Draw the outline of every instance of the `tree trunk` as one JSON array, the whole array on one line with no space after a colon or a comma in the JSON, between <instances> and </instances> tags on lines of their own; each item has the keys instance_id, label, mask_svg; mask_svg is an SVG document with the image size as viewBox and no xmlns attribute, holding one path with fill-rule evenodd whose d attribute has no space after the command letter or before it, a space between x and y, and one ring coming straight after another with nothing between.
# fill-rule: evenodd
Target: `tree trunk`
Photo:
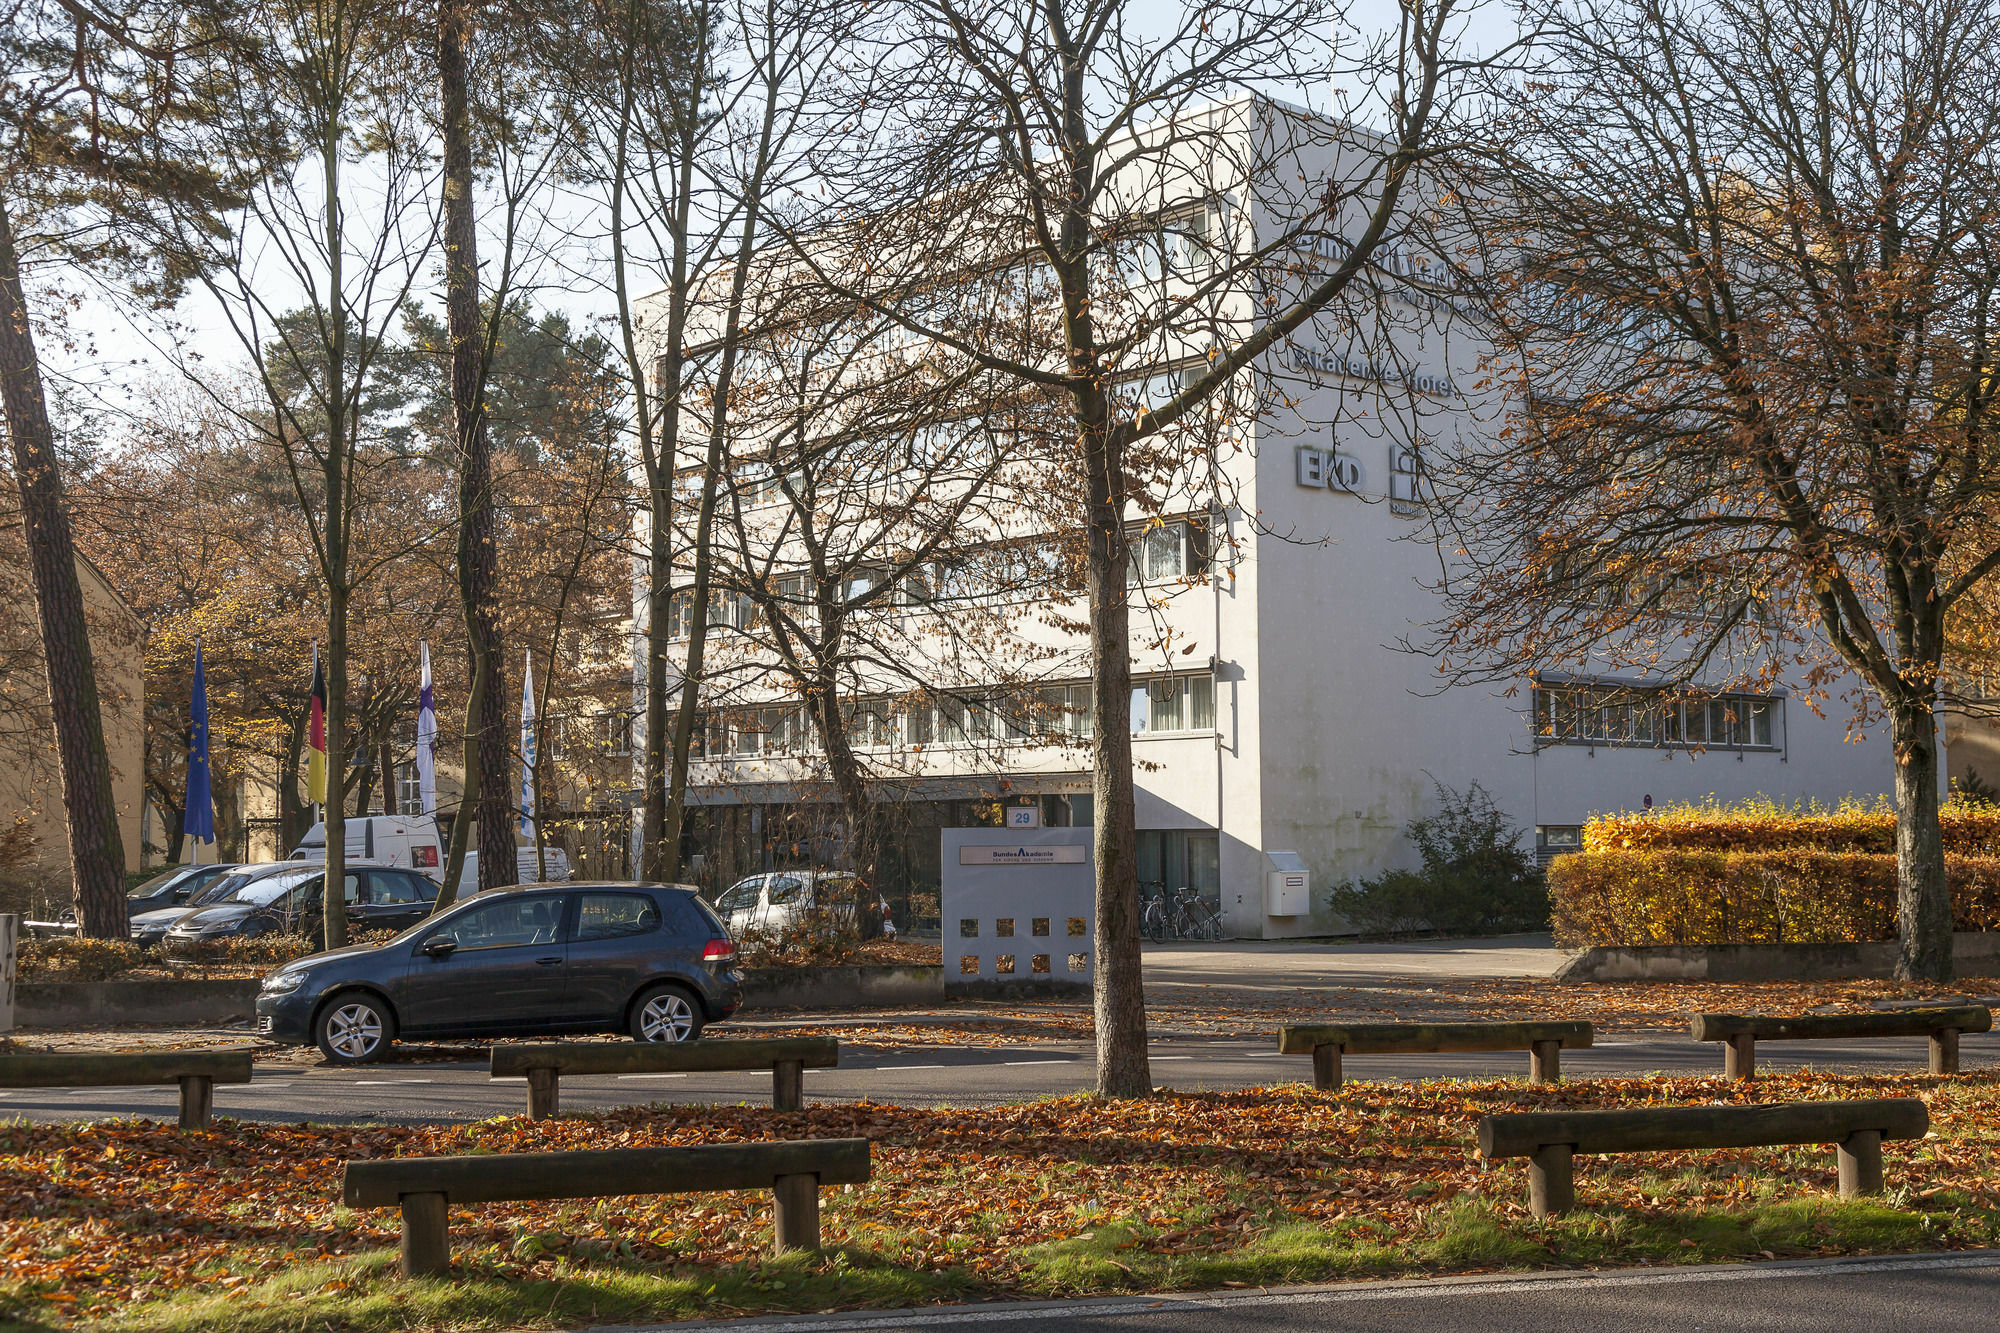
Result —
<instances>
[{"instance_id":1,"label":"tree trunk","mask_svg":"<svg viewBox=\"0 0 2000 1333\"><path fill-rule=\"evenodd\" d=\"M84 935L105 940L130 937L124 897L124 859L84 605L69 520L6 200L0 197L0 383L41 630L49 704L57 746L77 915Z\"/></svg>"},{"instance_id":2,"label":"tree trunk","mask_svg":"<svg viewBox=\"0 0 2000 1333\"><path fill-rule=\"evenodd\" d=\"M475 656L465 713L465 761L468 766L464 774L460 801L453 818L453 825L446 857L442 884L432 912L439 912L452 905L455 900L462 874L474 816L472 794L479 781L479 750L472 740L476 720L482 713L487 677L485 669L491 660Z\"/></svg>"},{"instance_id":3,"label":"tree trunk","mask_svg":"<svg viewBox=\"0 0 2000 1333\"><path fill-rule=\"evenodd\" d=\"M484 354L479 304L467 58L471 21L464 9L453 6L440 10L438 61L443 147L443 230L447 320L451 349L451 390L460 469L458 567L460 594L475 671L486 676L475 718L469 708L466 765L468 786L459 817L471 812L477 820L480 889L512 885L517 879L503 663L495 612L497 573L497 523L492 493L490 444L482 411Z\"/></svg>"},{"instance_id":4,"label":"tree trunk","mask_svg":"<svg viewBox=\"0 0 2000 1333\"><path fill-rule=\"evenodd\" d=\"M1087 588L1090 601L1090 653L1093 683L1093 772L1096 905L1093 981L1099 1096L1141 1097L1151 1093L1142 971L1130 717L1129 604L1127 582L1128 553L1123 518L1124 477L1110 430L1085 423L1082 445L1087 475Z\"/></svg>"},{"instance_id":5,"label":"tree trunk","mask_svg":"<svg viewBox=\"0 0 2000 1333\"><path fill-rule=\"evenodd\" d=\"M184 805L175 802L169 792L162 787L155 786L153 790L153 801L162 813L167 839L165 850L165 862L169 865L179 865L183 854L185 835L184 827L185 815Z\"/></svg>"},{"instance_id":6,"label":"tree trunk","mask_svg":"<svg viewBox=\"0 0 2000 1333\"><path fill-rule=\"evenodd\" d=\"M879 841L875 803L867 789L865 773L854 753L840 713L837 690L831 680L822 679L808 705L820 734L831 777L848 820L851 867L875 890L856 903L856 922L863 940L881 935L881 917L874 907L880 888L876 881ZM832 653L819 658L827 662Z\"/></svg>"},{"instance_id":7,"label":"tree trunk","mask_svg":"<svg viewBox=\"0 0 2000 1333\"><path fill-rule=\"evenodd\" d=\"M278 785L278 816L279 820L277 857L283 858L297 845L310 825L309 815L299 797L298 773L304 746L304 735L308 720L307 710L301 710L295 717L289 729Z\"/></svg>"},{"instance_id":8,"label":"tree trunk","mask_svg":"<svg viewBox=\"0 0 2000 1333\"><path fill-rule=\"evenodd\" d=\"M677 876L679 846L667 843L666 834L669 734L667 705L672 586L671 531L671 465L655 468L649 490L650 531L647 556L648 618L643 676L645 708L642 744L641 857L640 879L664 883Z\"/></svg>"},{"instance_id":9,"label":"tree trunk","mask_svg":"<svg viewBox=\"0 0 2000 1333\"><path fill-rule=\"evenodd\" d=\"M1926 706L1896 706L1892 716L1895 759L1896 831L1898 882L1898 930L1900 949L1895 975L1903 980L1944 981L1953 978L1953 909L1946 879L1938 794L1938 744L1934 713Z\"/></svg>"},{"instance_id":10,"label":"tree trunk","mask_svg":"<svg viewBox=\"0 0 2000 1333\"><path fill-rule=\"evenodd\" d=\"M325 715L327 766L324 817L326 840L326 874L322 898L323 948L336 949L347 944L347 923L344 900L346 771L345 752L349 592L344 585L346 561L346 528L337 503L329 503L325 529L330 567L339 571L338 581L328 588L327 651L325 658L327 697ZM329 444L326 495L341 496L349 480L345 474L344 447L337 435Z\"/></svg>"},{"instance_id":11,"label":"tree trunk","mask_svg":"<svg viewBox=\"0 0 2000 1333\"><path fill-rule=\"evenodd\" d=\"M383 813L387 815L400 814L392 746L391 729L386 723L378 740L377 753L377 767L383 786Z\"/></svg>"}]
</instances>

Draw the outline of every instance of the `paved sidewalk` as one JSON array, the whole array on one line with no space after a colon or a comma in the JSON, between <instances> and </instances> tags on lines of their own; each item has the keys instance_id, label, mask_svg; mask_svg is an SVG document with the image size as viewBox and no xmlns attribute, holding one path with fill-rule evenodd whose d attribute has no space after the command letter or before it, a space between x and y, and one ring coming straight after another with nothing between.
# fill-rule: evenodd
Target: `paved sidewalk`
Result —
<instances>
[{"instance_id":1,"label":"paved sidewalk","mask_svg":"<svg viewBox=\"0 0 2000 1333\"><path fill-rule=\"evenodd\" d=\"M1555 947L1548 934L1522 934L1479 939L1357 942L1331 940L1233 941L1217 944L1146 944L1143 970L1149 990L1185 986L1222 986L1233 990L1278 992L1310 987L1366 985L1375 980L1431 977L1454 980L1548 978L1569 955Z\"/></svg>"}]
</instances>

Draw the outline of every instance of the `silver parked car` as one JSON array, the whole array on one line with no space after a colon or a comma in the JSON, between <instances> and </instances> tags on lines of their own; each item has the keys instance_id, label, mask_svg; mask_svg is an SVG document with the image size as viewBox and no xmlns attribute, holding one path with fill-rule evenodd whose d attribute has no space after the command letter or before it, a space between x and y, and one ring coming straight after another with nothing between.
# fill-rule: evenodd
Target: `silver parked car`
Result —
<instances>
[{"instance_id":1,"label":"silver parked car","mask_svg":"<svg viewBox=\"0 0 2000 1333\"><path fill-rule=\"evenodd\" d=\"M785 870L745 877L729 888L717 899L716 910L736 938L749 928L772 934L782 934L808 913L820 908L847 914L851 920L870 897L884 934L893 937L896 931L889 919L889 903L871 890L864 879L849 870Z\"/></svg>"}]
</instances>

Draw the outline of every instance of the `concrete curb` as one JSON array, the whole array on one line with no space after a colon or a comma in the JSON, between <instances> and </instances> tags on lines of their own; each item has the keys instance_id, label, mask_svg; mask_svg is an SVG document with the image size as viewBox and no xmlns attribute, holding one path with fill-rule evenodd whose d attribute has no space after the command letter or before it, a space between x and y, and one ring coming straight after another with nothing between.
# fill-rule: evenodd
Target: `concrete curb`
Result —
<instances>
[{"instance_id":1,"label":"concrete curb","mask_svg":"<svg viewBox=\"0 0 2000 1333\"><path fill-rule=\"evenodd\" d=\"M1553 976L1557 982L1664 981L1738 982L1885 979L1892 977L1899 950L1894 940L1885 942L1698 946L1597 947L1583 950L1561 965ZM1954 965L1958 975L1977 976L2000 974L2000 932L1961 932L1954 935Z\"/></svg>"},{"instance_id":2,"label":"concrete curb","mask_svg":"<svg viewBox=\"0 0 2000 1333\"><path fill-rule=\"evenodd\" d=\"M1076 1323L1111 1317L1167 1314L1203 1306L1221 1311L1329 1301L1375 1301L1424 1295L1475 1299L1488 1294L1562 1286L1602 1287L1742 1281L1773 1277L1978 1269L2000 1266L2000 1250L1973 1250L1696 1265L1659 1265L1579 1270L1554 1270L1336 1282L1324 1284L1199 1291L1175 1291L1057 1300L986 1303L824 1313L662 1324L589 1326L583 1333L673 1333L678 1330L772 1328L807 1332L1025 1321Z\"/></svg>"}]
</instances>

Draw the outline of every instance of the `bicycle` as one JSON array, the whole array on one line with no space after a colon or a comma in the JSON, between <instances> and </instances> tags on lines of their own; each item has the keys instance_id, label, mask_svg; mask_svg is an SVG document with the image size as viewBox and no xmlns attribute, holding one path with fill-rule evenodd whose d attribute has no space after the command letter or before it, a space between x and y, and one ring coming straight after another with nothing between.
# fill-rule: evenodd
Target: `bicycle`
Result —
<instances>
[{"instance_id":1,"label":"bicycle","mask_svg":"<svg viewBox=\"0 0 2000 1333\"><path fill-rule=\"evenodd\" d=\"M1158 891L1146 895L1146 901L1142 913L1141 927L1146 936L1156 943L1164 943L1172 934L1173 929L1166 903L1166 893L1164 884L1142 885L1142 889L1150 887Z\"/></svg>"},{"instance_id":2,"label":"bicycle","mask_svg":"<svg viewBox=\"0 0 2000 1333\"><path fill-rule=\"evenodd\" d=\"M1176 907L1172 927L1177 938L1217 942L1222 939L1222 925L1214 909L1192 888L1183 888L1176 894Z\"/></svg>"}]
</instances>

